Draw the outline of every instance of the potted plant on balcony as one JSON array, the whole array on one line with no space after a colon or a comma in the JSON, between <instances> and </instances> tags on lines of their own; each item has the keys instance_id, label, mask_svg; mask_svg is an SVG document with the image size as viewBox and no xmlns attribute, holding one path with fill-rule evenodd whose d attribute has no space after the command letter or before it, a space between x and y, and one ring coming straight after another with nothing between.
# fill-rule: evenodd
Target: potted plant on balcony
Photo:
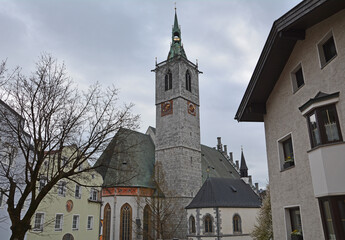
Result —
<instances>
[{"instance_id":1,"label":"potted plant on balcony","mask_svg":"<svg viewBox=\"0 0 345 240\"><path fill-rule=\"evenodd\" d=\"M285 159L285 161L283 167L284 165L284 169L288 168L289 167L294 166L294 159L289 156Z\"/></svg>"},{"instance_id":2,"label":"potted plant on balcony","mask_svg":"<svg viewBox=\"0 0 345 240\"><path fill-rule=\"evenodd\" d=\"M292 231L291 234L291 240L303 240L303 237L302 232L296 229L297 230Z\"/></svg>"}]
</instances>

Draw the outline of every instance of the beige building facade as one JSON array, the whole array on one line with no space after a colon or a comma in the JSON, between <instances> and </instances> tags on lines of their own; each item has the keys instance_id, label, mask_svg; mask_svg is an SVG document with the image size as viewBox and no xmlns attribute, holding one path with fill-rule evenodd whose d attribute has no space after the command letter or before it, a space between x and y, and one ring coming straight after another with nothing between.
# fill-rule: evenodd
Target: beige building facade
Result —
<instances>
[{"instance_id":1,"label":"beige building facade","mask_svg":"<svg viewBox=\"0 0 345 240\"><path fill-rule=\"evenodd\" d=\"M51 191L41 202L32 220L31 229L27 234L27 240L51 239L56 240L99 239L100 231L100 215L101 205L100 192L103 181L101 176L95 171L91 171L82 173L76 176L74 180L60 180L56 186ZM64 154L69 154L69 149L65 147ZM39 189L44 184L43 180L39 185Z\"/></svg>"},{"instance_id":2,"label":"beige building facade","mask_svg":"<svg viewBox=\"0 0 345 240\"><path fill-rule=\"evenodd\" d=\"M345 87L344 82L345 70L344 66L345 60L345 4L341 1L303 1L275 22L243 99L236 115L236 119L240 121L263 121L265 128L271 196L274 239L345 239L345 228L344 224L345 214L345 163L344 159L345 153L344 135L345 129Z\"/></svg>"}]
</instances>

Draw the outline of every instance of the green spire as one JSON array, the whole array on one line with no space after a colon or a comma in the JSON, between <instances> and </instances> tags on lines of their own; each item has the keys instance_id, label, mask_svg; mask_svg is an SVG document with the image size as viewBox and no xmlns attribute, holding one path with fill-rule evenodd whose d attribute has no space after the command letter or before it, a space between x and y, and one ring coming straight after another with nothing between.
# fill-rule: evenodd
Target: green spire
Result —
<instances>
[{"instance_id":1,"label":"green spire","mask_svg":"<svg viewBox=\"0 0 345 240\"><path fill-rule=\"evenodd\" d=\"M176 56L182 56L186 58L187 58L181 42L181 32L180 28L178 24L177 14L176 11L176 6L175 9L175 13L174 24L172 30L172 41L170 49L168 56L168 59L171 59L175 57Z\"/></svg>"}]
</instances>

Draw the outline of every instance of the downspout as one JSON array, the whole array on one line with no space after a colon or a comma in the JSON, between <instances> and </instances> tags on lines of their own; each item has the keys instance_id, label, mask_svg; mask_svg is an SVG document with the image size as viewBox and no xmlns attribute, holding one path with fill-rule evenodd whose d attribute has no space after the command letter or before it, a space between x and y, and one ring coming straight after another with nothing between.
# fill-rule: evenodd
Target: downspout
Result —
<instances>
[{"instance_id":1,"label":"downspout","mask_svg":"<svg viewBox=\"0 0 345 240\"><path fill-rule=\"evenodd\" d=\"M217 226L217 240L220 240L220 230L219 215L219 207L216 207L216 212Z\"/></svg>"},{"instance_id":2,"label":"downspout","mask_svg":"<svg viewBox=\"0 0 345 240\"><path fill-rule=\"evenodd\" d=\"M114 203L113 218L113 232L112 230L113 234L113 240L115 240L115 230L116 216L116 194L115 192L114 199Z\"/></svg>"}]
</instances>

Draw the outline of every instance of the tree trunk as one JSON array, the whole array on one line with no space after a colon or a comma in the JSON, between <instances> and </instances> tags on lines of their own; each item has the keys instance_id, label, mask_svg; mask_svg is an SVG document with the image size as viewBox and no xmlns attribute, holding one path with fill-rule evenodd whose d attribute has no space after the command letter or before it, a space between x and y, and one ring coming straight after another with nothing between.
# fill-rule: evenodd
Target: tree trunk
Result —
<instances>
[{"instance_id":1,"label":"tree trunk","mask_svg":"<svg viewBox=\"0 0 345 240\"><path fill-rule=\"evenodd\" d=\"M25 224L21 223L14 225L11 227L12 233L10 240L24 240L26 233L29 230L30 226L31 225Z\"/></svg>"}]
</instances>

